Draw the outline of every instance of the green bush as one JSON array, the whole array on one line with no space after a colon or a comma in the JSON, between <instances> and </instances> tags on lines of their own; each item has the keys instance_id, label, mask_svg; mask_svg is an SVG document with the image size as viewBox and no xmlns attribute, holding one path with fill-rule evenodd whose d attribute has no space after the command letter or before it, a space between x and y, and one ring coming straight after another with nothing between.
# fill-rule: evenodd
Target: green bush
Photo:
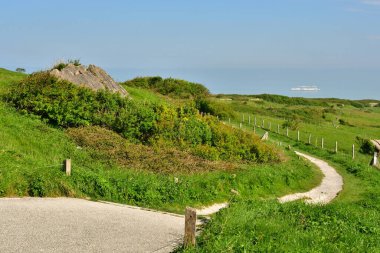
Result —
<instances>
[{"instance_id":1,"label":"green bush","mask_svg":"<svg viewBox=\"0 0 380 253\"><path fill-rule=\"evenodd\" d=\"M218 158L225 160L244 160L256 162L278 161L276 151L264 144L255 136L223 125L212 116L202 117L192 103L177 107L162 104L144 103L124 98L117 94L106 91L93 91L87 88L77 86L66 81L60 80L45 72L40 72L29 76L14 87L6 97L7 101L20 110L36 114L53 125L63 128L96 125L111 129L134 143L153 144L164 138L167 145L173 145L184 149L193 148L199 145L207 145L215 148L219 153Z\"/></svg>"},{"instance_id":2,"label":"green bush","mask_svg":"<svg viewBox=\"0 0 380 253\"><path fill-rule=\"evenodd\" d=\"M376 153L376 148L372 142L370 140L362 138L358 136L357 135L356 139L360 147L359 151L364 154L368 154L373 155L375 151Z\"/></svg>"},{"instance_id":3,"label":"green bush","mask_svg":"<svg viewBox=\"0 0 380 253\"><path fill-rule=\"evenodd\" d=\"M201 112L210 114L218 117L225 120L229 118L233 118L237 117L236 112L230 107L226 104L216 102L206 98L201 98L196 100L196 105L197 109Z\"/></svg>"},{"instance_id":4,"label":"green bush","mask_svg":"<svg viewBox=\"0 0 380 253\"><path fill-rule=\"evenodd\" d=\"M121 83L124 85L132 87L136 87L154 90L155 91L163 95L166 95L177 98L191 98L204 97L209 95L209 92L207 88L200 84L189 82L188 81L171 78L164 79L160 77L140 77Z\"/></svg>"}]
</instances>

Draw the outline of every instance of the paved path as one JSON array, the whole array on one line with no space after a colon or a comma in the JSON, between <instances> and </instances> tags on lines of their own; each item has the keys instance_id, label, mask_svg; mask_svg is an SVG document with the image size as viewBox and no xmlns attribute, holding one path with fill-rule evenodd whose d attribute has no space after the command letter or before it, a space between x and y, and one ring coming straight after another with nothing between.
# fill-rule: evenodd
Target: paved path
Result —
<instances>
[{"instance_id":1,"label":"paved path","mask_svg":"<svg viewBox=\"0 0 380 253\"><path fill-rule=\"evenodd\" d=\"M184 228L184 217L144 210L123 205L95 202L80 199L62 198L23 198L19 199L5 198L0 200L0 252L133 252L169 252L182 240Z\"/></svg>"},{"instance_id":2,"label":"paved path","mask_svg":"<svg viewBox=\"0 0 380 253\"><path fill-rule=\"evenodd\" d=\"M304 157L309 160L313 163L318 166L324 175L324 177L320 185L307 192L303 193L297 193L284 196L278 199L281 203L298 200L304 198L306 203L315 204L326 204L333 200L343 188L343 181L342 177L338 174L334 168L324 161L296 151L297 155Z\"/></svg>"}]
</instances>

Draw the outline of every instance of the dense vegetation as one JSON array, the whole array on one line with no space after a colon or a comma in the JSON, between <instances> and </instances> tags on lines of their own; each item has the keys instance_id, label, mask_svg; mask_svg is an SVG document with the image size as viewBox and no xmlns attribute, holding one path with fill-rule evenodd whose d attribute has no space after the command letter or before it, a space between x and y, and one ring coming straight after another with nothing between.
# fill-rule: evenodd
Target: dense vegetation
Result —
<instances>
[{"instance_id":1,"label":"dense vegetation","mask_svg":"<svg viewBox=\"0 0 380 253\"><path fill-rule=\"evenodd\" d=\"M183 98L183 99L204 97L208 96L209 92L207 88L200 84L189 82L188 81L171 78L164 79L160 77L139 77L122 83L122 85L141 88L148 89L155 91L161 94L176 98Z\"/></svg>"},{"instance_id":2,"label":"dense vegetation","mask_svg":"<svg viewBox=\"0 0 380 253\"><path fill-rule=\"evenodd\" d=\"M7 101L21 111L34 113L54 126L67 127L73 127L95 125L106 127L120 134L133 143L172 145L182 148L190 148L193 153L212 160L242 160L254 162L279 161L277 153L272 147L261 143L257 136L221 124L215 117L201 116L198 111L191 103L180 107L176 107L162 104L148 103L123 98L117 94L104 91L95 92L58 79L45 72L39 72L28 77L13 88L6 97Z\"/></svg>"},{"instance_id":3,"label":"dense vegetation","mask_svg":"<svg viewBox=\"0 0 380 253\"><path fill-rule=\"evenodd\" d=\"M316 101L322 105L293 105L241 96L237 99L223 100L224 96L203 98L192 101L171 94L171 100L157 94L157 90L126 86L133 99L125 100L116 95L103 92L93 92L53 78L43 73L33 75L17 84L12 84L26 75L0 70L0 92L10 104L0 101L0 196L65 196L88 197L178 212L182 212L185 206L200 206L227 200L231 202L231 207L215 215L200 237L196 248L186 250L192 252L261 252L265 251L296 252L377 252L379 248L380 225L379 202L380 171L368 166L371 156L357 153L354 161L350 154L353 142L364 153L371 153L373 148L368 141L379 135L379 107L365 108L333 99ZM301 203L280 204L274 199L290 192L306 191L318 184L321 178L314 167L292 155L292 148L310 153L331 163L344 178L344 189L333 203L325 206L312 206ZM292 147L290 151L284 150L288 158L281 163L257 164L248 161L274 161L278 159L270 146L261 144L253 133L253 119L255 115L259 125L265 119L265 126L255 128L256 133L260 135L269 130L268 122L272 123L270 142ZM71 177L66 177L62 171L62 160L69 157L73 158L73 172ZM295 120L299 123L286 136L284 130L277 134L277 124L291 127ZM201 116L197 110L224 118L224 124L211 116ZM339 153L332 152L336 140L339 141ZM119 124L118 117L123 117L130 125ZM325 149L320 148L320 137L325 137ZM301 130L301 141L296 141L297 129ZM307 144L310 133L313 138L311 144ZM236 190L240 195L231 194L231 189ZM176 96L180 102L172 103ZM363 104L371 100L358 101ZM241 122L242 129L231 128L238 127Z\"/></svg>"},{"instance_id":4,"label":"dense vegetation","mask_svg":"<svg viewBox=\"0 0 380 253\"><path fill-rule=\"evenodd\" d=\"M292 190L304 190L318 183L320 177L314 168L301 160L292 159L280 164L266 164L246 165L230 162L215 162L193 155L187 151L177 147L168 145L163 149L152 144L144 145L138 140L124 138L110 129L97 126L68 127L64 131L48 118L40 114L23 113L0 101L0 136L2 140L0 144L0 196L62 196L87 197L172 211L181 213L186 205L197 207L219 201L223 201L238 197L231 193L231 189L237 190L242 198L254 195L263 198L287 193ZM68 93L58 93L59 87L53 92L54 85L69 85L62 82L40 86L47 88L34 93L38 98L34 102L39 105L46 103L54 96L64 106L59 96L66 97ZM24 90L29 79L13 85L11 81L20 80L24 75L17 76L11 72L7 73L1 83L0 91L7 91L8 97L10 88ZM153 98L154 94L146 91L134 90L132 99L143 104L147 97ZM67 178L62 170L62 161L65 157L73 160L72 176ZM202 120L220 123L211 117L198 117ZM66 86L68 92L76 90ZM294 154L288 153L290 157L294 158ZM165 105L157 96L155 101L161 101ZM79 102L72 98L72 102Z\"/></svg>"}]
</instances>

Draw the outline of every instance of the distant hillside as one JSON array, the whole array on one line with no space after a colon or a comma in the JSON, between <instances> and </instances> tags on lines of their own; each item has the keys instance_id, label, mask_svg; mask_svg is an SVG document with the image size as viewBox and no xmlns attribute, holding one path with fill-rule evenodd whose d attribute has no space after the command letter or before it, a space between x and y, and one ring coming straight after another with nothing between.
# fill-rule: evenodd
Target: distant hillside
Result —
<instances>
[{"instance_id":1,"label":"distant hillside","mask_svg":"<svg viewBox=\"0 0 380 253\"><path fill-rule=\"evenodd\" d=\"M2 68L0 68L0 93L2 93L9 88L10 84L16 81L18 81L26 76L26 74L21 73L12 71Z\"/></svg>"},{"instance_id":2,"label":"distant hillside","mask_svg":"<svg viewBox=\"0 0 380 253\"><path fill-rule=\"evenodd\" d=\"M161 94L176 98L181 98L183 99L204 97L210 95L209 90L204 86L200 84L178 79L170 78L164 79L160 77L138 77L136 78L122 83L122 85L141 88L148 89L152 90Z\"/></svg>"}]
</instances>

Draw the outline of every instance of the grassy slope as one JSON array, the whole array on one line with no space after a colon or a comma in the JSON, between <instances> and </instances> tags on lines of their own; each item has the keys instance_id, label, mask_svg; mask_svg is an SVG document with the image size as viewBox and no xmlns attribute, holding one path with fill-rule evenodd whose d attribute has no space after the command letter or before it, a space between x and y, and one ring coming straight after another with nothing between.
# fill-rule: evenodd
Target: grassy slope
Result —
<instances>
[{"instance_id":1,"label":"grassy slope","mask_svg":"<svg viewBox=\"0 0 380 253\"><path fill-rule=\"evenodd\" d=\"M284 147L288 145L326 160L335 167L344 178L344 189L330 206L310 206L299 202L282 205L274 201L249 201L245 200L237 201L229 208L216 215L213 220L207 225L203 234L198 240L198 246L194 249L190 249L186 251L211 252L260 252L264 251L285 252L379 252L380 220L380 171L368 165L371 157L357 153L354 161L350 155L350 147L355 141L356 135L371 137L378 137L380 113L379 108L371 108L359 109L347 106L339 111L355 127L341 126L337 128L330 127L328 122L322 122L318 124L302 124L300 129L307 129L315 136L329 136L348 146L336 154L331 151L335 145L327 141L327 148L323 150L315 145L314 140L312 145L305 144L309 136L301 138L301 142L296 141L296 132L291 132L290 138L283 136L285 130L281 129L281 135L270 133L271 139L274 143L281 142ZM242 103L234 101L221 101L225 103L230 103L239 114L255 111L255 107L284 107L282 105L265 102L258 105L254 102ZM262 109L259 123L263 119L272 121L272 130L278 131L274 122L280 123L284 121L269 114L265 115ZM263 134L267 129L256 128L257 134ZM247 120L244 127L248 131L252 131L253 126L248 126ZM234 121L235 128L242 119Z\"/></svg>"},{"instance_id":2,"label":"grassy slope","mask_svg":"<svg viewBox=\"0 0 380 253\"><path fill-rule=\"evenodd\" d=\"M78 148L75 144L62 130L50 127L38 118L28 115L22 115L2 102L0 102L0 134L2 141L0 145L0 196L63 196L88 197L178 212L182 212L185 206L199 206L215 202L228 200L236 197L229 191L233 189L238 190L241 198L272 198L293 191L305 189L318 183L320 176L316 169L304 162L296 159L289 160L286 164L270 165L244 166L232 172L209 172L198 174L161 174L135 170L127 167L119 167L97 156L85 148ZM11 85L11 81L19 79L24 76L12 72L1 70L0 89L2 93ZM147 91L129 89L134 99L155 99L164 103L165 99ZM64 158L71 158L73 162L73 171L71 177L66 177L62 171L61 163ZM175 183L174 177L179 178L179 183Z\"/></svg>"}]
</instances>

